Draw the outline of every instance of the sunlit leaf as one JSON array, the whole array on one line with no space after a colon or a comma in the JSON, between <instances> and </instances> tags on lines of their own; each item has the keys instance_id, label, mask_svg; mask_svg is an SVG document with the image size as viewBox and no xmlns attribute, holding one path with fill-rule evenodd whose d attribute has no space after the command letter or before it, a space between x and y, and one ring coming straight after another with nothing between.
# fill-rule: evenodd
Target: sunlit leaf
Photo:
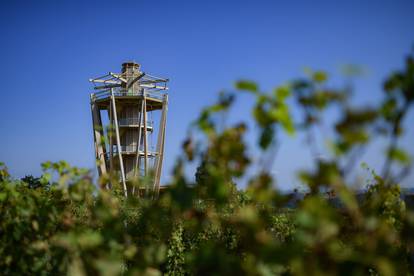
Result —
<instances>
[{"instance_id":1,"label":"sunlit leaf","mask_svg":"<svg viewBox=\"0 0 414 276\"><path fill-rule=\"evenodd\" d=\"M258 87L256 83L251 81L246 80L243 80L236 82L235 86L237 90L242 90L250 92L257 93L258 91Z\"/></svg>"}]
</instances>

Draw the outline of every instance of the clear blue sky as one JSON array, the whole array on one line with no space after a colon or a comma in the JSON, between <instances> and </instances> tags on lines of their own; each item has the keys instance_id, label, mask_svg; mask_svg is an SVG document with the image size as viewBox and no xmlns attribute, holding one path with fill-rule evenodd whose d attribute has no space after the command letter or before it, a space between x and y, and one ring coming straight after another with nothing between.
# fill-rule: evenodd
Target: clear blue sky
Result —
<instances>
[{"instance_id":1,"label":"clear blue sky","mask_svg":"<svg viewBox=\"0 0 414 276\"><path fill-rule=\"evenodd\" d=\"M63 159L77 166L94 168L94 159L89 98L91 86L87 79L111 71L118 71L121 63L131 59L141 63L144 71L170 78L170 99L164 180L167 179L190 121L196 118L200 108L215 101L218 91L231 88L235 79L246 78L258 81L265 90L301 74L304 66L336 72L341 64L348 63L360 64L369 69L369 73L357 83L357 99L360 103L377 101L382 80L390 71L402 67L404 55L410 51L414 42L414 1L405 1L129 1L2 1L0 5L0 74L2 83L0 117L0 160L6 163L14 177L20 177L29 174L40 175L40 162L48 160L56 161ZM274 170L283 189L299 185L292 172L300 164L306 166L302 140L283 143ZM243 97L237 108L238 115L248 114L249 99ZM404 144L414 153L414 134L411 126ZM378 147L365 158L376 167ZM406 185L414 186L412 175ZM413 114L408 119L413 122Z\"/></svg>"}]
</instances>

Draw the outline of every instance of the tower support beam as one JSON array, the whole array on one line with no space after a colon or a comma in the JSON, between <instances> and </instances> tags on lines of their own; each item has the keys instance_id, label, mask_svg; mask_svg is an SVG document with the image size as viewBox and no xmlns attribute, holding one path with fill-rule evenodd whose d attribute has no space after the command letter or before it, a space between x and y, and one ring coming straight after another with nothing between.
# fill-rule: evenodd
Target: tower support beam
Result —
<instances>
[{"instance_id":1,"label":"tower support beam","mask_svg":"<svg viewBox=\"0 0 414 276\"><path fill-rule=\"evenodd\" d=\"M143 129L144 147L144 168L145 176L148 176L148 144L147 125L147 108L146 91L144 90L142 99L144 107L143 114L143 123L144 127ZM147 191L147 186L146 188L146 193Z\"/></svg>"},{"instance_id":2,"label":"tower support beam","mask_svg":"<svg viewBox=\"0 0 414 276\"><path fill-rule=\"evenodd\" d=\"M91 96L91 107L92 117L94 138L95 150L96 155L95 159L97 162L98 172L101 176L107 173L105 154L106 154L105 149L102 144L102 140L104 136L102 128L101 116L100 115L99 109L94 101L94 100Z\"/></svg>"},{"instance_id":3,"label":"tower support beam","mask_svg":"<svg viewBox=\"0 0 414 276\"><path fill-rule=\"evenodd\" d=\"M108 107L109 111L109 142L110 148L109 146L110 154L110 172L113 172L114 167L113 156L113 139L114 129L113 110L111 102Z\"/></svg>"},{"instance_id":4,"label":"tower support beam","mask_svg":"<svg viewBox=\"0 0 414 276\"><path fill-rule=\"evenodd\" d=\"M144 104L144 100L141 100L140 105L140 107L138 117L138 129L137 146L136 151L135 168L134 177L137 178L141 175L139 175L140 163L140 150L142 131L143 125L142 118L143 120ZM135 187L134 185L132 194L136 193L135 192Z\"/></svg>"},{"instance_id":5,"label":"tower support beam","mask_svg":"<svg viewBox=\"0 0 414 276\"><path fill-rule=\"evenodd\" d=\"M162 165L164 152L165 137L166 127L166 117L168 109L168 95L164 95L162 111L159 128L156 151L157 155L155 166L154 184L153 188L155 197L158 197L160 186L160 181Z\"/></svg>"},{"instance_id":6,"label":"tower support beam","mask_svg":"<svg viewBox=\"0 0 414 276\"><path fill-rule=\"evenodd\" d=\"M118 122L117 115L115 99L112 88L111 90L111 98L113 113L113 115L115 123L115 127L117 143L117 150L119 158L119 162L121 175L125 198L128 194L126 184L125 172L123 163L122 152L121 142L120 139Z\"/></svg>"}]
</instances>

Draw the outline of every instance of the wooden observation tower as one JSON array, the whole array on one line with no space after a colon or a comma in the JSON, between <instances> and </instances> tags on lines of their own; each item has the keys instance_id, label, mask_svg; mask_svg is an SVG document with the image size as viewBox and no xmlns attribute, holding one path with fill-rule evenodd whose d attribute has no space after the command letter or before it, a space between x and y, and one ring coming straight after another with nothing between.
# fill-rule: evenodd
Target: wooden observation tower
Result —
<instances>
[{"instance_id":1,"label":"wooden observation tower","mask_svg":"<svg viewBox=\"0 0 414 276\"><path fill-rule=\"evenodd\" d=\"M90 95L94 135L94 141L98 171L100 176L108 173L119 176L125 196L141 193L135 191L135 186L131 185L135 180L144 179L151 184L145 188L150 189L158 196L160 188L160 180L162 168L165 139L167 107L168 107L167 79L152 76L140 71L140 65L134 62L127 62L122 64L122 73L108 73L107 75L89 80L94 84L94 89L98 91ZM156 145L152 143L154 136L157 138Z\"/></svg>"}]
</instances>

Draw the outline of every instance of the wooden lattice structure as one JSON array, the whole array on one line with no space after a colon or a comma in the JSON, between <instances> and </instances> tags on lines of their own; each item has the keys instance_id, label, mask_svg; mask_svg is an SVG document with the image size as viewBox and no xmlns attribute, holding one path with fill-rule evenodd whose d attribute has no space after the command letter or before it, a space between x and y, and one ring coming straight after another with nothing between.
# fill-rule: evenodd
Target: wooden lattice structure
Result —
<instances>
[{"instance_id":1,"label":"wooden lattice structure","mask_svg":"<svg viewBox=\"0 0 414 276\"><path fill-rule=\"evenodd\" d=\"M94 142L99 175L118 175L125 195L134 194L140 195L143 191L135 191L135 186L130 183L139 179L150 179L151 188L156 196L159 192L164 151L167 108L168 108L167 79L152 76L140 71L140 65L133 62L122 63L122 73L118 74L111 72L104 76L89 80L94 84L94 88L98 92L90 94L92 116L94 132ZM157 138L156 146L151 143L151 137L156 134ZM154 112L158 115L158 122L151 119ZM104 118L109 126L105 128ZM154 124L158 123L158 130Z\"/></svg>"}]
</instances>

